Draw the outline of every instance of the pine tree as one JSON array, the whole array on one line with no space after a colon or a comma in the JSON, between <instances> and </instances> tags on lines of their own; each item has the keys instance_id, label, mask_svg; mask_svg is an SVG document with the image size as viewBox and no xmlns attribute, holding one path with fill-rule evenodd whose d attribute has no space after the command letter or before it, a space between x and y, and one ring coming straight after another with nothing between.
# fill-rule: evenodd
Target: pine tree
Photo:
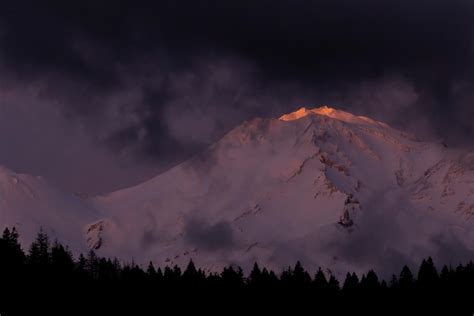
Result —
<instances>
[{"instance_id":1,"label":"pine tree","mask_svg":"<svg viewBox=\"0 0 474 316\"><path fill-rule=\"evenodd\" d=\"M168 266L167 265L164 269L164 271L163 276L165 281L173 281L174 279L174 274L172 268L171 268Z\"/></svg>"},{"instance_id":2,"label":"pine tree","mask_svg":"<svg viewBox=\"0 0 474 316\"><path fill-rule=\"evenodd\" d=\"M221 280L225 288L233 290L238 290L242 288L244 284L244 280L242 268L238 267L236 271L232 266L228 266L230 267L224 267L224 268L221 274Z\"/></svg>"},{"instance_id":3,"label":"pine tree","mask_svg":"<svg viewBox=\"0 0 474 316\"><path fill-rule=\"evenodd\" d=\"M168 266L165 267L163 275L163 279L166 283L168 285L177 285L180 280L182 275L181 273L181 269L176 265L172 268Z\"/></svg>"},{"instance_id":4,"label":"pine tree","mask_svg":"<svg viewBox=\"0 0 474 316\"><path fill-rule=\"evenodd\" d=\"M97 280L99 277L99 260L96 254L93 250L88 251L87 260L86 270L92 280Z\"/></svg>"},{"instance_id":5,"label":"pine tree","mask_svg":"<svg viewBox=\"0 0 474 316\"><path fill-rule=\"evenodd\" d=\"M51 262L52 270L57 277L63 281L68 278L72 277L74 270L75 265L74 260L71 253L68 248L63 247L58 241L56 241L51 249Z\"/></svg>"},{"instance_id":6,"label":"pine tree","mask_svg":"<svg viewBox=\"0 0 474 316\"><path fill-rule=\"evenodd\" d=\"M297 261L297 262L293 270L293 279L295 283L296 284L302 286L308 286L311 282L312 281L310 276L308 272L304 269L300 261Z\"/></svg>"},{"instance_id":7,"label":"pine tree","mask_svg":"<svg viewBox=\"0 0 474 316\"><path fill-rule=\"evenodd\" d=\"M1 240L2 239L4 241L8 241L10 238L10 231L8 227L6 227L3 232Z\"/></svg>"},{"instance_id":8,"label":"pine tree","mask_svg":"<svg viewBox=\"0 0 474 316\"><path fill-rule=\"evenodd\" d=\"M173 272L174 276L178 279L182 276L182 272L180 267L177 265L176 264L173 268Z\"/></svg>"},{"instance_id":9,"label":"pine tree","mask_svg":"<svg viewBox=\"0 0 474 316\"><path fill-rule=\"evenodd\" d=\"M395 290L399 288L399 283L398 279L396 275L392 275L392 277L390 281L390 289L391 289Z\"/></svg>"},{"instance_id":10,"label":"pine tree","mask_svg":"<svg viewBox=\"0 0 474 316\"><path fill-rule=\"evenodd\" d=\"M431 257L430 256L427 260L423 260L418 273L418 277L417 284L419 288L433 290L435 286L436 286L439 279L438 273Z\"/></svg>"},{"instance_id":11,"label":"pine tree","mask_svg":"<svg viewBox=\"0 0 474 316\"><path fill-rule=\"evenodd\" d=\"M155 278L156 276L156 270L152 262L153 261L150 261L147 269L147 273L151 278Z\"/></svg>"},{"instance_id":12,"label":"pine tree","mask_svg":"<svg viewBox=\"0 0 474 316\"><path fill-rule=\"evenodd\" d=\"M388 286L385 280L382 280L381 284L380 282L380 289L383 293L384 292L388 290Z\"/></svg>"},{"instance_id":13,"label":"pine tree","mask_svg":"<svg viewBox=\"0 0 474 316\"><path fill-rule=\"evenodd\" d=\"M322 268L319 268L316 274L313 282L314 286L315 289L320 292L323 291L327 290L328 286L328 282L326 278L326 277L321 269Z\"/></svg>"},{"instance_id":14,"label":"pine tree","mask_svg":"<svg viewBox=\"0 0 474 316\"><path fill-rule=\"evenodd\" d=\"M402 269L398 282L399 288L402 290L409 290L413 289L414 285L414 280L413 275L410 269L405 265Z\"/></svg>"},{"instance_id":15,"label":"pine tree","mask_svg":"<svg viewBox=\"0 0 474 316\"><path fill-rule=\"evenodd\" d=\"M75 271L76 279L80 281L81 282L85 282L89 277L87 270L87 260L82 253L81 253L78 258L77 262L75 264Z\"/></svg>"},{"instance_id":16,"label":"pine tree","mask_svg":"<svg viewBox=\"0 0 474 316\"><path fill-rule=\"evenodd\" d=\"M370 270L365 277L364 275L361 281L360 285L363 290L374 292L378 291L380 287L380 283L378 278L376 274L373 270Z\"/></svg>"},{"instance_id":17,"label":"pine tree","mask_svg":"<svg viewBox=\"0 0 474 316\"><path fill-rule=\"evenodd\" d=\"M196 276L198 272L192 259L188 262L187 269L186 267L185 272L184 270L183 276L188 277L194 277Z\"/></svg>"},{"instance_id":18,"label":"pine tree","mask_svg":"<svg viewBox=\"0 0 474 316\"><path fill-rule=\"evenodd\" d=\"M0 239L0 252L2 255L0 261L0 266L2 267L2 271L9 273L14 273L20 270L25 260L25 255L18 240L19 236L15 226L11 231L6 227Z\"/></svg>"},{"instance_id":19,"label":"pine tree","mask_svg":"<svg viewBox=\"0 0 474 316\"><path fill-rule=\"evenodd\" d=\"M259 266L258 266L257 262L255 262L248 279L249 284L254 287L257 286L261 286L262 284L262 271L261 271Z\"/></svg>"},{"instance_id":20,"label":"pine tree","mask_svg":"<svg viewBox=\"0 0 474 316\"><path fill-rule=\"evenodd\" d=\"M291 267L289 266L288 268L282 271L280 278L280 280L283 286L288 286L292 281L292 274L293 272Z\"/></svg>"},{"instance_id":21,"label":"pine tree","mask_svg":"<svg viewBox=\"0 0 474 316\"><path fill-rule=\"evenodd\" d=\"M0 287L0 293L2 287L6 289L17 285L20 280L24 278L24 271L25 255L18 241L18 234L14 226L11 231L6 227L0 239L0 281L2 284Z\"/></svg>"},{"instance_id":22,"label":"pine tree","mask_svg":"<svg viewBox=\"0 0 474 316\"><path fill-rule=\"evenodd\" d=\"M49 238L46 233L43 232L42 227L34 242L31 244L28 256L28 264L34 268L44 269L50 264L51 260L50 243Z\"/></svg>"},{"instance_id":23,"label":"pine tree","mask_svg":"<svg viewBox=\"0 0 474 316\"><path fill-rule=\"evenodd\" d=\"M262 279L264 283L265 287L270 288L275 288L279 282L279 280L275 273L271 270L269 271L265 268L263 268L262 273Z\"/></svg>"},{"instance_id":24,"label":"pine tree","mask_svg":"<svg viewBox=\"0 0 474 316\"><path fill-rule=\"evenodd\" d=\"M198 271L193 261L194 260L190 260L184 272L183 273L183 281L189 284L195 285L204 279L205 277L202 271Z\"/></svg>"},{"instance_id":25,"label":"pine tree","mask_svg":"<svg viewBox=\"0 0 474 316\"><path fill-rule=\"evenodd\" d=\"M440 276L440 284L445 291L448 290L453 287L455 280L455 271L454 271L450 268L449 268L445 265L444 265L441 271Z\"/></svg>"},{"instance_id":26,"label":"pine tree","mask_svg":"<svg viewBox=\"0 0 474 316\"><path fill-rule=\"evenodd\" d=\"M328 282L328 291L330 291L332 293L336 293L340 291L340 286L339 282L335 277L334 275L331 275Z\"/></svg>"},{"instance_id":27,"label":"pine tree","mask_svg":"<svg viewBox=\"0 0 474 316\"><path fill-rule=\"evenodd\" d=\"M358 276L354 273L350 274L351 273L347 273L346 278L344 282L343 289L343 291L348 292L352 292L356 291L359 287L359 280Z\"/></svg>"},{"instance_id":28,"label":"pine tree","mask_svg":"<svg viewBox=\"0 0 474 316\"><path fill-rule=\"evenodd\" d=\"M162 279L163 277L163 273L160 267L159 266L156 274L158 280Z\"/></svg>"},{"instance_id":29,"label":"pine tree","mask_svg":"<svg viewBox=\"0 0 474 316\"><path fill-rule=\"evenodd\" d=\"M118 280L119 276L119 272L116 267L116 265L112 260L103 258L99 258L101 259L98 259L97 270L97 279L104 283L105 283Z\"/></svg>"}]
</instances>

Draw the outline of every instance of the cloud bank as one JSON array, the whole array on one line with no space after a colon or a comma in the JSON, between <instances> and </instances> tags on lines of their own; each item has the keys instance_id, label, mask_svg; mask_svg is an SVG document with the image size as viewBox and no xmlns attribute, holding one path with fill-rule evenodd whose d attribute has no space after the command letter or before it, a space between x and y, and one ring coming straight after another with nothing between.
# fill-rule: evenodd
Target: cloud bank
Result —
<instances>
[{"instance_id":1,"label":"cloud bank","mask_svg":"<svg viewBox=\"0 0 474 316\"><path fill-rule=\"evenodd\" d=\"M21 171L47 176L65 188L84 194L102 193L138 182L173 165L198 152L244 120L257 116L276 117L300 107L326 104L385 121L397 128L406 129L426 138L442 140L452 146L470 146L473 133L473 43L474 5L468 0L440 1L408 1L384 2L369 0L357 1L225 1L144 1L139 4L131 1L75 1L67 3L51 0L43 2L22 0L1 4L0 11L0 110L1 116L0 163Z\"/></svg>"}]
</instances>

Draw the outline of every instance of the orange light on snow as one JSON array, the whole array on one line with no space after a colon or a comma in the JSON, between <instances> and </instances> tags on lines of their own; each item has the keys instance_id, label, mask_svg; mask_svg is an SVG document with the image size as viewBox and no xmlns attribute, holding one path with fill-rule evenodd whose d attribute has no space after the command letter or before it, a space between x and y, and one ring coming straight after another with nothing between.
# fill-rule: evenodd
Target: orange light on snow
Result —
<instances>
[{"instance_id":1,"label":"orange light on snow","mask_svg":"<svg viewBox=\"0 0 474 316\"><path fill-rule=\"evenodd\" d=\"M303 107L296 111L282 116L279 119L283 121L289 121L296 120L311 114L317 114L331 117L336 111L336 110L327 106L323 106L321 107L312 109L308 109L304 107Z\"/></svg>"},{"instance_id":2,"label":"orange light on snow","mask_svg":"<svg viewBox=\"0 0 474 316\"><path fill-rule=\"evenodd\" d=\"M374 124L383 126L388 127L388 125L384 123L373 120L364 116L357 116L347 112L339 110L327 106L323 106L318 108L310 109L303 107L296 111L288 114L286 114L280 117L279 120L284 121L291 121L300 119L309 115L318 115L325 116L342 121L350 123L367 124Z\"/></svg>"}]
</instances>

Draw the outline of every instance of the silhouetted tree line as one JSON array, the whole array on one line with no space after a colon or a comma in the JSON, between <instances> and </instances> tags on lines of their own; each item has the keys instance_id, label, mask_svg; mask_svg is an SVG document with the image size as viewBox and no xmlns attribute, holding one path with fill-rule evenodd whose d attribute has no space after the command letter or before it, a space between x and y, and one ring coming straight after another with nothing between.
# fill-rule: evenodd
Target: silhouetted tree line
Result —
<instances>
[{"instance_id":1,"label":"silhouetted tree line","mask_svg":"<svg viewBox=\"0 0 474 316\"><path fill-rule=\"evenodd\" d=\"M135 263L123 264L117 260L99 257L92 251L75 259L68 248L57 241L51 242L47 235L41 230L25 254L18 240L19 236L15 228L6 228L0 239L0 315L18 314L22 309L33 307L51 312L66 302L82 307L108 304L115 309L132 304L142 307L157 304L156 309L174 300L182 302L184 307L192 301L203 308L216 302L231 302L236 306L251 301L276 309L286 303L297 302L295 306L311 306L318 309L330 309L336 314L361 308L386 314L390 311L417 306L425 311L448 307L451 312L456 311L472 316L474 297L474 263L460 264L455 267L444 265L439 272L431 258L423 260L417 271L412 271L405 265L399 275L393 275L389 281L381 280L373 270L359 277L356 273L347 273L344 280L338 280L335 276L318 269L314 276L307 272L299 262L278 274L255 263L250 273L246 277L241 268L231 266L224 268L221 273L206 273L190 260L184 271L178 266L155 267L151 261L145 269Z\"/></svg>"}]
</instances>

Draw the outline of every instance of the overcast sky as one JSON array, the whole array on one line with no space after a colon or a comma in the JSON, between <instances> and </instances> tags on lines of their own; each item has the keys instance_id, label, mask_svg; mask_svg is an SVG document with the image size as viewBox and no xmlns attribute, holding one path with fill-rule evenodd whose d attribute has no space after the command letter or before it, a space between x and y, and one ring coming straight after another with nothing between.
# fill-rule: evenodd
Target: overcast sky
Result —
<instances>
[{"instance_id":1,"label":"overcast sky","mask_svg":"<svg viewBox=\"0 0 474 316\"><path fill-rule=\"evenodd\" d=\"M246 119L256 116L275 117L303 106L311 107L325 104L385 121L400 129L409 130L429 139L444 141L451 146L472 146L474 109L474 1L470 0L324 0L260 1L256 0L196 1L171 0L167 1L49 1L1 1L0 8L0 163L17 171L43 175L65 189L86 195L101 193L140 182L176 164L200 150Z\"/></svg>"}]
</instances>

